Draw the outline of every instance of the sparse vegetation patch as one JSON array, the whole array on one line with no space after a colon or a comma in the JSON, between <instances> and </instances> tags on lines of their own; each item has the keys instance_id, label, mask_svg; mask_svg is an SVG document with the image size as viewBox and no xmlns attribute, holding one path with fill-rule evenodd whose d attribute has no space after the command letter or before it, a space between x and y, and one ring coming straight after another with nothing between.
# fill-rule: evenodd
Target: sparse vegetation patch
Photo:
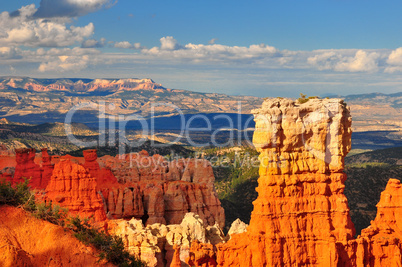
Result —
<instances>
[{"instance_id":1,"label":"sparse vegetation patch","mask_svg":"<svg viewBox=\"0 0 402 267\"><path fill-rule=\"evenodd\" d=\"M30 189L29 185L29 180L25 178L25 181L12 186L10 182L4 180L0 181L0 205L7 205L20 207L29 212L36 218L41 219L60 226L65 226L65 221L69 222L66 227L74 232L74 236L79 240L85 244L90 245L101 251L99 255L100 260L106 260L109 262L122 267L146 267L146 264L135 256L131 255L125 250L123 241L119 236L111 235L97 229L89 223L88 219L83 220L79 217L68 217L68 210L57 205L53 205L50 203L35 203L35 195Z\"/></svg>"}]
</instances>

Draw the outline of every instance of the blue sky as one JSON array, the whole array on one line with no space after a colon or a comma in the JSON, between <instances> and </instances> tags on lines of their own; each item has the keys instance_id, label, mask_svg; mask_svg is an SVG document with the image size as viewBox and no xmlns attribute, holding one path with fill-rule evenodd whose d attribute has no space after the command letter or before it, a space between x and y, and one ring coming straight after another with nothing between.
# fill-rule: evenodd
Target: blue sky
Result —
<instances>
[{"instance_id":1,"label":"blue sky","mask_svg":"<svg viewBox=\"0 0 402 267\"><path fill-rule=\"evenodd\" d=\"M36 77L124 78L129 77L150 78L166 87L199 91L262 96L281 96L296 97L302 92L311 95L322 95L332 93L344 95L377 92L391 93L402 91L402 17L400 13L402 6L401 1L310 1L213 1L91 0L54 0L31 1L23 0L0 3L0 75L20 75Z\"/></svg>"}]
</instances>

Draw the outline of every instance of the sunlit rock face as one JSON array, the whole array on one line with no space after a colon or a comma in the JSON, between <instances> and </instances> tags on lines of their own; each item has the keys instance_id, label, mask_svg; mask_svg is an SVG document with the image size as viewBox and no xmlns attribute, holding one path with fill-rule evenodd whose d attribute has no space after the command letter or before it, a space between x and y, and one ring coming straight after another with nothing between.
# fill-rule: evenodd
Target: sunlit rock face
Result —
<instances>
[{"instance_id":1,"label":"sunlit rock face","mask_svg":"<svg viewBox=\"0 0 402 267\"><path fill-rule=\"evenodd\" d=\"M55 165L53 173L47 186L45 192L44 200L64 207L68 208L69 212L74 214L78 214L83 217L94 218L95 221L102 221L106 220L106 215L101 197L97 192L97 185L96 178L91 176L89 172L82 166L72 162L68 157Z\"/></svg>"},{"instance_id":2,"label":"sunlit rock face","mask_svg":"<svg viewBox=\"0 0 402 267\"><path fill-rule=\"evenodd\" d=\"M170 162L160 155L149 156L148 152L144 151L135 154L119 155L115 157L109 156L98 158L96 149L83 150L83 158L76 158L69 155L59 157L56 162L48 153L46 147L36 159L40 164L35 164L35 149L16 149L16 164L15 171L0 173L0 178L8 180L14 184L23 182L25 178L29 178L29 186L44 191L44 199L68 208L74 213L96 218L96 220L115 219L140 219L146 224L179 224L189 211L198 214L205 224L213 226L216 222L224 228L225 217L223 209L214 188L215 177L210 162L203 159L178 159Z\"/></svg>"},{"instance_id":3,"label":"sunlit rock face","mask_svg":"<svg viewBox=\"0 0 402 267\"><path fill-rule=\"evenodd\" d=\"M343 159L351 148L351 118L348 110L342 100L335 99L321 100L312 99L303 104L285 99L272 99L264 102L261 109L254 110L256 129L253 139L254 144L260 152L260 176L257 191L259 195L255 202L247 235L249 239L254 241L247 245L245 260L255 266L283 264L288 265L314 265L327 266L336 256L334 249L336 242L350 240L354 235L354 227L351 221L346 197L343 192L346 175L342 172L344 165ZM259 251L258 256L250 251Z\"/></svg>"},{"instance_id":4,"label":"sunlit rock face","mask_svg":"<svg viewBox=\"0 0 402 267\"><path fill-rule=\"evenodd\" d=\"M312 99L303 104L287 99L271 99L265 101L260 109L252 110L255 117L256 127L252 141L260 153L261 163L260 170L261 176L271 177L271 175L313 173L331 173L342 172L344 165L344 158L351 148L351 117L345 103L338 99Z\"/></svg>"},{"instance_id":5,"label":"sunlit rock face","mask_svg":"<svg viewBox=\"0 0 402 267\"><path fill-rule=\"evenodd\" d=\"M394 179L390 179L385 189L381 194L381 198L377 206L377 214L375 220L371 222L370 226L362 230L361 236L358 236L356 240L352 240L345 244L338 244L338 250L340 254L339 264L346 266L402 266L402 186L399 180Z\"/></svg>"},{"instance_id":6,"label":"sunlit rock face","mask_svg":"<svg viewBox=\"0 0 402 267\"><path fill-rule=\"evenodd\" d=\"M196 245L198 251L206 249L203 257L194 260L199 262L216 261L217 266L335 266L338 257L336 247L337 242L347 242L353 238L354 228L349 215L347 200L343 193L346 176L342 171L344 166L343 159L351 148L351 119L349 111L343 101L338 99L319 100L312 99L303 104L287 99L268 99L262 104L262 108L253 110L256 123L256 129L252 141L260 153L259 185L257 189L258 195L247 231L242 233L233 235L227 243L216 245L216 252L210 257L210 249L201 244Z\"/></svg>"},{"instance_id":7,"label":"sunlit rock face","mask_svg":"<svg viewBox=\"0 0 402 267\"><path fill-rule=\"evenodd\" d=\"M12 184L20 183L24 181L24 179L30 179L30 186L34 188L44 188L42 181L42 171L39 165L37 165L34 161L36 153L36 150L31 148L22 148L14 150L16 154L16 158L17 166L16 164L14 175L11 180Z\"/></svg>"},{"instance_id":8,"label":"sunlit rock face","mask_svg":"<svg viewBox=\"0 0 402 267\"><path fill-rule=\"evenodd\" d=\"M169 162L160 155L149 156L146 150L135 154L119 155L115 157L106 156L99 158L100 165L105 167L100 170L108 170L118 183L110 184L110 178L105 178L98 184L108 212L112 218L117 219L123 218L128 219L135 218L142 219L145 224L159 223L164 224L179 224L189 211L199 215L205 224L212 225L217 223L224 228L225 217L223 209L214 188L215 179L211 164L205 159L180 159ZM109 177L104 175L98 175L98 177Z\"/></svg>"},{"instance_id":9,"label":"sunlit rock face","mask_svg":"<svg viewBox=\"0 0 402 267\"><path fill-rule=\"evenodd\" d=\"M22 209L6 205L0 206L0 266L5 267L36 266L97 266L110 267L114 265L108 263L104 260L100 260L98 256L100 251L91 248L86 244L81 243L73 234L73 232L69 231L62 227L43 220L38 219Z\"/></svg>"},{"instance_id":10,"label":"sunlit rock face","mask_svg":"<svg viewBox=\"0 0 402 267\"><path fill-rule=\"evenodd\" d=\"M181 262L185 262L189 257L189 252L191 243L196 240L200 242L214 244L224 241L224 235L219 225L209 226L204 223L199 216L193 213L187 213L179 224L175 224L165 225L157 223L144 226L140 220L132 219L130 221L122 220L115 220L111 222L112 232L122 237L125 246L129 252L139 257L147 263L147 266L153 267L174 266L181 266Z\"/></svg>"},{"instance_id":11,"label":"sunlit rock face","mask_svg":"<svg viewBox=\"0 0 402 267\"><path fill-rule=\"evenodd\" d=\"M399 180L390 179L377 206L378 210L376 218L369 227L363 230L361 235L354 239L354 227L350 219L347 199L343 193L346 176L343 172L344 158L351 148L351 116L345 103L339 99L312 99L302 104L288 99L268 99L263 104L261 109L254 110L256 125L253 141L259 152L261 161L258 195L247 231L239 234L233 234L228 242L213 246L197 242L191 245L189 264L207 264L206 266L362 266L402 266L402 186Z\"/></svg>"}]
</instances>

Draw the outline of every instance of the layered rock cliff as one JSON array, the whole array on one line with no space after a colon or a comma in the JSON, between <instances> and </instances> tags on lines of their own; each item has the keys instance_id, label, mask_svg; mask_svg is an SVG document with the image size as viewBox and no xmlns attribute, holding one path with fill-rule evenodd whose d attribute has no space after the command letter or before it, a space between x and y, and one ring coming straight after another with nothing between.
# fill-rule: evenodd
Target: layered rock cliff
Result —
<instances>
[{"instance_id":1,"label":"layered rock cliff","mask_svg":"<svg viewBox=\"0 0 402 267\"><path fill-rule=\"evenodd\" d=\"M377 214L375 220L371 222L371 225L362 231L361 235L354 240L350 240L348 243L337 244L337 248L339 255L338 265L345 266L402 266L402 186L400 181L395 179L390 179L385 189L381 194L381 198L377 206Z\"/></svg>"},{"instance_id":2,"label":"layered rock cliff","mask_svg":"<svg viewBox=\"0 0 402 267\"><path fill-rule=\"evenodd\" d=\"M53 122L56 114L60 114L59 119L64 120L67 112L85 102L94 103L99 103L99 108L105 107L108 115L131 115L135 113L144 117L164 115L168 113L172 115L179 115L179 110L188 110L194 113L238 113L241 103L241 112L248 112L257 105L261 104L262 98L247 96L232 96L214 93L199 93L192 91L165 88L160 84L156 83L150 79L37 79L25 77L0 77L0 90L3 101L0 110L3 117L20 116L20 120L26 121L26 116L30 114L42 114L42 116L35 116L35 123L44 123ZM96 106L95 110L83 110L73 118L77 122L98 124L98 117L92 113L99 109Z\"/></svg>"},{"instance_id":3,"label":"layered rock cliff","mask_svg":"<svg viewBox=\"0 0 402 267\"><path fill-rule=\"evenodd\" d=\"M228 242L214 246L195 242L191 247L192 258L187 262L191 265L216 266L401 266L399 232L400 186L399 181L391 180L383 193L379 204L377 217L371 226L362 232L362 236L354 239L354 227L350 219L347 200L343 192L346 176L343 172L344 164L343 160L351 146L351 119L349 111L344 102L338 99L312 100L302 104L286 99L269 99L264 102L261 109L254 110L256 125L253 141L260 154L260 174L257 200L253 202L254 208L247 231L233 236Z\"/></svg>"},{"instance_id":4,"label":"layered rock cliff","mask_svg":"<svg viewBox=\"0 0 402 267\"><path fill-rule=\"evenodd\" d=\"M74 214L78 214L84 217L88 217L92 218L96 221L103 221L106 219L106 215L101 197L97 191L96 177L92 177L84 167L78 164L71 162L70 158L66 158L56 164L52 175L45 191L46 193L44 197L44 201L50 201L55 204L68 208L69 212Z\"/></svg>"},{"instance_id":5,"label":"layered rock cliff","mask_svg":"<svg viewBox=\"0 0 402 267\"><path fill-rule=\"evenodd\" d=\"M208 161L199 159L180 159L169 162L159 155L149 156L145 150L139 153L124 155L119 155L115 157L105 156L99 159L100 165L105 167L103 169L110 170L110 174L117 179L118 183L111 186L105 186L100 182L98 186L101 190L108 213L115 219L124 218L129 219L133 218L142 219L144 223L149 224L159 223L166 224L179 224L187 212L195 212L207 225L214 225L216 221L223 228L225 219L224 212L214 188L214 177L212 167Z\"/></svg>"},{"instance_id":6,"label":"layered rock cliff","mask_svg":"<svg viewBox=\"0 0 402 267\"><path fill-rule=\"evenodd\" d=\"M159 155L150 156L145 150L136 154L113 157L108 156L98 159L96 149L84 150L84 159L69 156L51 157L44 148L40 157L34 161L35 153L33 149L17 150L17 162L15 176L1 174L14 183L21 182L23 177L31 178L30 185L37 188L37 200L68 208L69 213L91 218L93 222L105 229L109 226L110 232L121 236L128 250L146 260L149 266L177 266L189 256L190 243L195 240L214 244L225 240L220 226L224 226L224 212L217 197L213 184L214 177L211 165L207 160L182 159L169 162ZM31 255L35 250L30 247L25 251L9 234L4 239L5 245L3 259L8 264L30 265L54 256L51 251L33 261ZM72 260L68 258L71 263L90 262L79 258ZM61 248L55 252L65 251ZM0 239L3 234L0 230Z\"/></svg>"},{"instance_id":7,"label":"layered rock cliff","mask_svg":"<svg viewBox=\"0 0 402 267\"><path fill-rule=\"evenodd\" d=\"M115 92L123 90L158 90L162 92L167 89L156 83L150 79L96 79L92 80L86 79L78 80L64 79L46 80L27 78L15 78L3 79L0 82L0 89L13 88L20 88L31 91L43 92L54 91L70 91L81 92L104 91L110 91Z\"/></svg>"},{"instance_id":8,"label":"layered rock cliff","mask_svg":"<svg viewBox=\"0 0 402 267\"><path fill-rule=\"evenodd\" d=\"M84 150L84 160L67 155L62 157L49 156L46 149L42 149L41 158L37 158L41 165L34 163L35 149L20 149L15 151L17 163L14 174L5 171L0 176L9 180L14 184L23 181L23 177L30 178L30 186L39 189L45 189L44 200L49 201L68 208L71 212L94 218L98 221L106 220L106 213L110 219L130 219L134 217L141 220L146 224L177 224L181 222L187 212L195 212L208 225L219 224L222 228L225 222L224 211L221 206L214 188L214 177L211 165L208 161L197 159L181 159L169 162L159 155L149 156L145 150L138 153L113 157L107 156L98 159L96 149Z\"/></svg>"},{"instance_id":9,"label":"layered rock cliff","mask_svg":"<svg viewBox=\"0 0 402 267\"><path fill-rule=\"evenodd\" d=\"M303 104L284 99L275 99L264 102L261 109L254 110L256 125L253 142L260 153L260 174L257 199L255 203L247 233L236 235L226 244L220 246L217 255L218 263L225 266L240 266L307 265L328 266L335 256L330 254L337 241L347 241L354 236L354 228L348 212L347 200L343 193L343 183L346 177L343 171L343 158L350 149L351 126L351 118L348 110L341 100L311 100Z\"/></svg>"},{"instance_id":10,"label":"layered rock cliff","mask_svg":"<svg viewBox=\"0 0 402 267\"><path fill-rule=\"evenodd\" d=\"M35 149L22 148L24 149L16 149L15 154L16 152L16 158L17 166L16 164L14 175L12 180L13 184L23 182L25 178L30 179L30 185L34 188L43 188L42 180L42 176L40 166L35 163L34 161L36 153Z\"/></svg>"},{"instance_id":11,"label":"layered rock cliff","mask_svg":"<svg viewBox=\"0 0 402 267\"><path fill-rule=\"evenodd\" d=\"M193 213L187 213L179 224L175 224L165 225L157 223L145 226L142 224L141 220L131 219L130 221L122 220L116 220L111 223L112 231L123 238L123 241L129 252L138 256L147 263L147 266L154 267L172 266L178 262L184 262L189 256L190 243L196 240L205 243L215 244L222 242L225 238L221 229L218 225L209 226L204 223L199 216ZM177 251L176 259L176 263L172 262L175 257L175 251Z\"/></svg>"}]
</instances>

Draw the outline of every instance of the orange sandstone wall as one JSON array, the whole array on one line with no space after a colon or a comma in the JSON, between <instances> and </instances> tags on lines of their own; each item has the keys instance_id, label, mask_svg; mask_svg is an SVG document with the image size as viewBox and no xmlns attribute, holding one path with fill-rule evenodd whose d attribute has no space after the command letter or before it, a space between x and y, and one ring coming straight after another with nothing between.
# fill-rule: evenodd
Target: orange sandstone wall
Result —
<instances>
[{"instance_id":1,"label":"orange sandstone wall","mask_svg":"<svg viewBox=\"0 0 402 267\"><path fill-rule=\"evenodd\" d=\"M214 176L211 164L207 160L199 159L180 159L169 162L159 155L149 156L145 150L139 153L113 157L105 156L98 159L103 171L108 170L110 175L119 182L111 185L104 180L98 184L110 218L118 219L123 218L129 219L133 218L142 219L147 224L161 223L166 224L179 224L183 219L186 213L191 212L197 213L206 224L213 225L217 222L223 228L225 220L224 211L218 198L214 186Z\"/></svg>"},{"instance_id":2,"label":"orange sandstone wall","mask_svg":"<svg viewBox=\"0 0 402 267\"><path fill-rule=\"evenodd\" d=\"M394 179L390 179L385 189L381 194L381 198L377 206L377 214L375 220L371 222L371 225L362 231L361 235L355 240L350 240L349 242L337 244L339 256L338 266L402 266L402 186L399 180Z\"/></svg>"},{"instance_id":3,"label":"orange sandstone wall","mask_svg":"<svg viewBox=\"0 0 402 267\"><path fill-rule=\"evenodd\" d=\"M131 218L142 219L144 223L149 224L159 223L166 224L179 224L183 219L186 213L191 212L197 213L206 224L213 225L217 222L223 228L225 220L224 212L214 188L214 177L211 164L207 160L193 159L181 159L169 162L159 155L149 156L146 151L131 155L97 157L97 151L94 149L84 150L84 160L67 155L54 160L54 156L49 156L46 149L42 149L40 165L35 163L35 151L31 149L18 149L16 153L16 165L15 172L1 174L1 178L5 178L14 184L23 181L24 177L30 178L30 186L37 189L44 189L45 193L43 199L68 208L71 212L88 217L94 217L97 222L109 219Z\"/></svg>"},{"instance_id":4,"label":"orange sandstone wall","mask_svg":"<svg viewBox=\"0 0 402 267\"><path fill-rule=\"evenodd\" d=\"M106 219L106 215L101 197L97 192L97 188L96 177L92 177L84 167L70 161L70 159L66 158L55 165L52 175L45 191L46 193L44 199L58 205L68 208L69 212L78 214L84 217L93 217L97 221L102 221Z\"/></svg>"},{"instance_id":5,"label":"orange sandstone wall","mask_svg":"<svg viewBox=\"0 0 402 267\"><path fill-rule=\"evenodd\" d=\"M343 159L350 149L351 125L351 118L348 110L341 100L311 100L303 104L285 99L273 99L264 102L261 109L254 110L256 125L253 142L260 153L260 174L257 200L255 201L250 223L246 233L235 235L228 243L218 246L217 259L218 266L298 266L302 265L319 266L331 266L336 260L336 242L340 241L345 242L353 238L354 227L351 221L346 198L343 193L346 176L342 171L344 166Z\"/></svg>"},{"instance_id":6,"label":"orange sandstone wall","mask_svg":"<svg viewBox=\"0 0 402 267\"><path fill-rule=\"evenodd\" d=\"M348 109L343 101L338 99L310 100L303 105L288 99L268 99L262 104L262 108L254 110L256 125L253 141L260 154L259 184L257 190L258 194L247 232L235 235L226 243L213 246L209 244L193 243L189 260L190 265L209 266L402 266L401 240L402 236L402 186L398 180L391 179L381 197L376 218L368 228L362 231L362 235L353 240L355 230L350 218L347 200L343 192L346 176L343 172L344 158L351 148L351 117Z\"/></svg>"}]
</instances>

